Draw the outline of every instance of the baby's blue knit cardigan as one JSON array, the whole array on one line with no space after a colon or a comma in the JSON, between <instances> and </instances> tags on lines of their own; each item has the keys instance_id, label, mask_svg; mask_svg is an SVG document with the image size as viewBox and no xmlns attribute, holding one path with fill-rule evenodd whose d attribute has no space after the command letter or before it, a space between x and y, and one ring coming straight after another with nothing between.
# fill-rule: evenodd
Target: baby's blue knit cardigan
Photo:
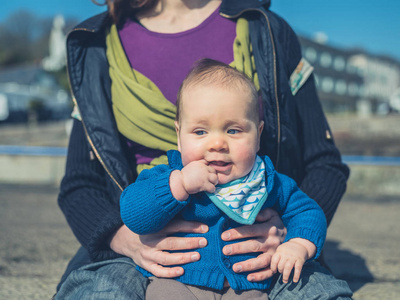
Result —
<instances>
[{"instance_id":1,"label":"baby's blue knit cardigan","mask_svg":"<svg viewBox=\"0 0 400 300\"><path fill-rule=\"evenodd\" d=\"M271 279L260 282L249 282L245 277L249 274L245 272L237 274L232 269L233 264L255 257L261 253L252 253L243 255L227 256L222 253L222 248L233 242L225 242L220 238L223 231L243 225L232 221L214 205L204 192L192 195L185 201L178 201L172 196L169 184L170 173L174 170L183 168L180 153L176 151L168 151L168 157L169 165L160 165L148 170L142 171L136 181L125 189L120 200L122 218L127 227L137 234L147 234L157 232L166 226L170 220L176 217L191 221L198 221L209 225L209 231L204 234L190 234L181 233L174 236L191 237L204 236L209 243L206 247L189 251L198 251L201 257L199 261L183 265L184 271L183 275L174 279L187 284L201 286L219 290L223 289L225 277L234 290L265 289L270 286ZM268 196L263 208L270 207L277 211L287 229L286 241L297 237L307 239L316 245L317 251L315 258L319 256L325 240L327 227L325 216L317 203L300 190L292 179L276 172L270 159L265 155L264 159L266 170L266 183ZM142 268L137 267L145 277L154 276Z\"/></svg>"}]
</instances>

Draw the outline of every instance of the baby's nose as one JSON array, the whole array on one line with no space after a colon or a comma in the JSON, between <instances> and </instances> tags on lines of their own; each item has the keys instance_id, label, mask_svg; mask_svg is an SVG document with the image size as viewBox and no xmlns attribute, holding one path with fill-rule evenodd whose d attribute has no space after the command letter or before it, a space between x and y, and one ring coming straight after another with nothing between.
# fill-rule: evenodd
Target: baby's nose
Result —
<instances>
[{"instance_id":1,"label":"baby's nose","mask_svg":"<svg viewBox=\"0 0 400 300\"><path fill-rule=\"evenodd\" d=\"M222 135L218 134L213 136L212 136L210 141L209 148L210 151L223 151L227 149L227 143L225 139Z\"/></svg>"}]
</instances>

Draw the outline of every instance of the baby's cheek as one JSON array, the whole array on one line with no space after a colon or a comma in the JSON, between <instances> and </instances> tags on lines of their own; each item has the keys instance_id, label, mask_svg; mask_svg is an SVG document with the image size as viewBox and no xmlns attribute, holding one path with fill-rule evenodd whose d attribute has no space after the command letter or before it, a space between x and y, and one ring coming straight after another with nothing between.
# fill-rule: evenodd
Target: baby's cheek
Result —
<instances>
[{"instance_id":1,"label":"baby's cheek","mask_svg":"<svg viewBox=\"0 0 400 300\"><path fill-rule=\"evenodd\" d=\"M256 153L250 150L252 149L250 148L243 151L240 151L238 154L238 159L241 163L241 168L242 168L244 172L250 172L254 164L255 158Z\"/></svg>"},{"instance_id":2,"label":"baby's cheek","mask_svg":"<svg viewBox=\"0 0 400 300\"><path fill-rule=\"evenodd\" d=\"M196 147L192 147L190 148L185 150L181 152L182 160L183 165L185 166L189 163L191 162L200 160L204 158L202 153L195 148Z\"/></svg>"}]
</instances>

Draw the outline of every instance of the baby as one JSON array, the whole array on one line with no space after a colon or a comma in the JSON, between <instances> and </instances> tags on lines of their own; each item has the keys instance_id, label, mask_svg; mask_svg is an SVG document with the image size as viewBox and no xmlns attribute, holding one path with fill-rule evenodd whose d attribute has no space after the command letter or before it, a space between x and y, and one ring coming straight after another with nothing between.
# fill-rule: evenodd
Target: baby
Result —
<instances>
[{"instance_id":1,"label":"baby","mask_svg":"<svg viewBox=\"0 0 400 300\"><path fill-rule=\"evenodd\" d=\"M317 204L300 190L292 179L276 172L269 158L257 156L264 123L259 114L259 100L256 88L245 75L225 64L205 58L196 64L183 82L178 94L176 124L179 151L168 151L168 165L161 165L142 171L137 180L124 191L121 197L121 215L124 222L134 233L143 234L158 232L175 217L207 224L210 230L202 235L208 240L208 246L196 250L201 256L200 260L183 266L184 273L175 279L159 279L138 266L140 272L151 279L146 296L149 300L171 294L174 299L189 299L194 296L201 298L202 293L240 294L242 299L269 298L264 291L271 285L271 279L260 282L251 282L246 278L247 272L235 273L232 268L235 263L255 257L260 253L252 253L226 257L221 249L229 243L221 239L221 233L227 229L253 223L261 208L271 207L279 213L287 229L286 241L279 246L272 257L270 267L272 271L282 273L282 280L287 283L293 270L293 282L298 282L305 261L318 257L326 237L326 222L324 214ZM180 236L199 236L199 234L187 233Z\"/></svg>"}]
</instances>

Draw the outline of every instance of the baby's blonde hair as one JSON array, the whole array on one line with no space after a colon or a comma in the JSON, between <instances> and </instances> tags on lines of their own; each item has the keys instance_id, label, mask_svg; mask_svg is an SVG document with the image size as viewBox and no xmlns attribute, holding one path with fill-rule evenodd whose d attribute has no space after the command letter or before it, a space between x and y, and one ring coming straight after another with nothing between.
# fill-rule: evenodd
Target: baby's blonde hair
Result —
<instances>
[{"instance_id":1,"label":"baby's blonde hair","mask_svg":"<svg viewBox=\"0 0 400 300\"><path fill-rule=\"evenodd\" d=\"M202 59L197 61L194 66L184 80L181 85L178 92L176 105L177 109L176 116L176 121L180 122L182 102L182 96L184 91L191 87L199 85L211 85L239 91L244 91L248 90L251 98L251 106L249 110L257 125L260 121L259 108L259 98L257 90L252 81L245 75L227 64L211 59Z\"/></svg>"}]
</instances>

